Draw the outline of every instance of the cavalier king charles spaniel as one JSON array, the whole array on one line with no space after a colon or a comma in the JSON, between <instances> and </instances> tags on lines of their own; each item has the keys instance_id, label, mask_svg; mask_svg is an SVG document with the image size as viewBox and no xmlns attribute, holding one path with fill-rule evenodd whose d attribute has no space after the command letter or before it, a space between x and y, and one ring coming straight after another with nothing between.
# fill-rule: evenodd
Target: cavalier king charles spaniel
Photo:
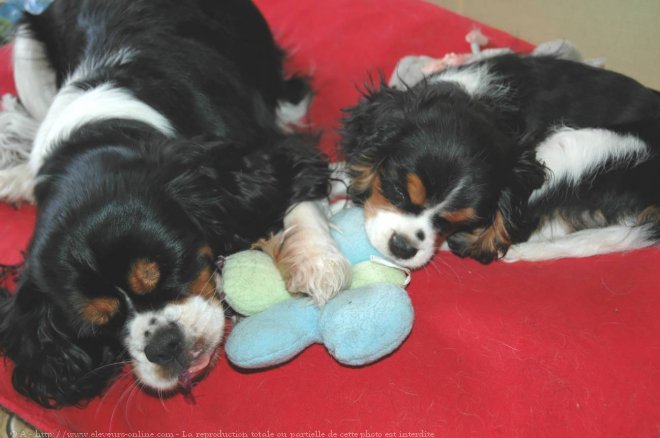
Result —
<instances>
[{"instance_id":1,"label":"cavalier king charles spaniel","mask_svg":"<svg viewBox=\"0 0 660 438\"><path fill-rule=\"evenodd\" d=\"M343 125L343 147L353 181L349 191L355 201L364 205L367 233L374 247L401 265L412 268L425 265L444 241L455 254L487 263L504 256L506 260L539 260L563 257L579 257L648 246L660 241L660 94L620 74L555 57L506 54L435 73L418 84L406 88L372 87L355 107L349 109Z\"/></svg>"},{"instance_id":2,"label":"cavalier king charles spaniel","mask_svg":"<svg viewBox=\"0 0 660 438\"><path fill-rule=\"evenodd\" d=\"M295 76L285 81L282 70L283 52L276 46L265 20L249 0L57 0L39 16L26 14L17 27L12 59L20 104L5 98L6 108L0 119L4 131L0 136L0 198L11 201L34 200L37 205L37 221L15 296L4 292L0 302L0 351L14 362L13 383L18 392L49 408L78 403L99 394L129 360L140 384L159 392L176 390L213 365L224 331L224 309L217 288L216 258L245 248L274 231L289 230L276 247L290 290L308 293L321 304L348 283L351 269L330 238L328 224L317 202L327 196L329 171L325 157L316 150L316 137L291 132L282 126L304 112L307 90L306 80Z\"/></svg>"}]
</instances>

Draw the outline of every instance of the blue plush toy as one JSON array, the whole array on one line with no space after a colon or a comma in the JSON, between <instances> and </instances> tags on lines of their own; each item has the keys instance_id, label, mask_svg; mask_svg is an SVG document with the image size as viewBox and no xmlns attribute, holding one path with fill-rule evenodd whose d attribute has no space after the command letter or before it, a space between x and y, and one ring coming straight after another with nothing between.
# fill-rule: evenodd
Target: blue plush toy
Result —
<instances>
[{"instance_id":1,"label":"blue plush toy","mask_svg":"<svg viewBox=\"0 0 660 438\"><path fill-rule=\"evenodd\" d=\"M272 261L265 254L254 251L244 251L228 258L223 269L223 287L228 304L241 313L251 315L237 323L227 339L225 350L230 361L242 368L263 368L286 362L314 343L321 343L337 361L344 364L358 366L373 362L394 351L405 339L411 331L414 313L409 297L403 288L409 279L408 273L398 268L371 259L383 257L370 245L364 230L363 210L359 208L344 209L331 219L335 226L332 233L341 251L353 265L353 281L350 288L329 301L322 309L315 306L310 298L296 298L283 291L283 281Z\"/></svg>"}]
</instances>

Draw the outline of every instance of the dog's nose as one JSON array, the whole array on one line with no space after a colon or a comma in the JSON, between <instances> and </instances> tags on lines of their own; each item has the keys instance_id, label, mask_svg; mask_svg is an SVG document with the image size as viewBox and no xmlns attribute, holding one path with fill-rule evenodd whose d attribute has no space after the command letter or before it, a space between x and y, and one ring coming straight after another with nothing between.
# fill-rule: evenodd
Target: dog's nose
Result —
<instances>
[{"instance_id":1,"label":"dog's nose","mask_svg":"<svg viewBox=\"0 0 660 438\"><path fill-rule=\"evenodd\" d=\"M391 237L388 244L390 252L396 257L400 259L409 259L413 257L418 251L417 247L412 246L408 239L401 235L396 233L394 233Z\"/></svg>"},{"instance_id":2,"label":"dog's nose","mask_svg":"<svg viewBox=\"0 0 660 438\"><path fill-rule=\"evenodd\" d=\"M167 326L159 329L152 336L144 350L146 356L149 361L158 365L166 365L182 355L184 347L184 337L182 332L176 324L171 324Z\"/></svg>"}]
</instances>

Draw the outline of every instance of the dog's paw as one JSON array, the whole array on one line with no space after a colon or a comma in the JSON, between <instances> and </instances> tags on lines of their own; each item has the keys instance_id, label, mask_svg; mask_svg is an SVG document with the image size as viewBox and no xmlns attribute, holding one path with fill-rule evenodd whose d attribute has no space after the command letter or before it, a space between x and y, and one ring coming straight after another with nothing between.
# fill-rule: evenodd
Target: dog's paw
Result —
<instances>
[{"instance_id":1,"label":"dog's paw","mask_svg":"<svg viewBox=\"0 0 660 438\"><path fill-rule=\"evenodd\" d=\"M454 254L462 258L470 257L470 252L475 239L473 235L467 232L456 232L448 237L446 241L449 248Z\"/></svg>"},{"instance_id":2,"label":"dog's paw","mask_svg":"<svg viewBox=\"0 0 660 438\"><path fill-rule=\"evenodd\" d=\"M13 202L17 203L24 202L35 203L34 190L36 180L28 164L24 163L16 166L4 169L0 169L0 200L7 202Z\"/></svg>"},{"instance_id":3,"label":"dog's paw","mask_svg":"<svg viewBox=\"0 0 660 438\"><path fill-rule=\"evenodd\" d=\"M332 247L326 246L315 248L310 247L308 252L302 252L290 257L285 265L279 264L280 268L284 270L283 274L285 278L287 289L291 292L296 292L310 295L317 305L322 306L330 299L349 286L351 279L351 266L347 260L334 245Z\"/></svg>"},{"instance_id":4,"label":"dog's paw","mask_svg":"<svg viewBox=\"0 0 660 438\"><path fill-rule=\"evenodd\" d=\"M284 278L288 291L292 293L302 293L310 295L317 305L321 306L343 289L347 288L351 280L351 266L347 259L343 256L331 235L327 217L323 207L316 202L306 201L291 208L284 218L285 230L269 239L258 242L257 246L272 256Z\"/></svg>"},{"instance_id":5,"label":"dog's paw","mask_svg":"<svg viewBox=\"0 0 660 438\"><path fill-rule=\"evenodd\" d=\"M267 253L273 258L285 282L287 291L291 293L302 293L311 296L317 305L322 306L341 291L349 287L352 277L351 264L339 250L336 243L327 232L320 232L316 229L309 227L298 227L275 235L257 242L254 247Z\"/></svg>"},{"instance_id":6,"label":"dog's paw","mask_svg":"<svg viewBox=\"0 0 660 438\"><path fill-rule=\"evenodd\" d=\"M450 235L447 240L447 244L452 252L460 257L464 258L468 257L476 260L483 264L488 264L504 256L508 250L509 244L493 237L493 233L489 231L490 227L485 229L480 228L471 232L460 232Z\"/></svg>"}]
</instances>

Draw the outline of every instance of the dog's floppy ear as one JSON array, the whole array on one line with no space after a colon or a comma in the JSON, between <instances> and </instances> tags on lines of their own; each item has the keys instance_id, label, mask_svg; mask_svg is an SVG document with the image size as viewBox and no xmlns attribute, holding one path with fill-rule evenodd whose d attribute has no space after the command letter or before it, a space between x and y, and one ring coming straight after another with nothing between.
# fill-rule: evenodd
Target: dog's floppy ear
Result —
<instances>
[{"instance_id":1,"label":"dog's floppy ear","mask_svg":"<svg viewBox=\"0 0 660 438\"><path fill-rule=\"evenodd\" d=\"M242 148L229 140L202 137L187 141L185 147L181 147L180 140L172 140L157 152L162 155L158 179L154 179L154 185L164 192L165 198L173 203L168 212L168 221L178 222L178 229L187 229L195 233L201 233L212 247L226 251L250 244L236 230L232 221L233 217L232 211L241 200L231 195L238 192L236 182L232 180L233 173L245 163L244 159L249 147ZM246 172L250 177L254 174Z\"/></svg>"},{"instance_id":2,"label":"dog's floppy ear","mask_svg":"<svg viewBox=\"0 0 660 438\"><path fill-rule=\"evenodd\" d=\"M117 360L116 354L120 348L114 348L101 339L78 340L64 317L45 294L41 293L29 279L21 284L16 294L12 296L5 290L0 291L0 351L14 362L12 381L16 390L45 407L54 408L66 405L79 404L84 400L99 394L113 376L121 369L121 365L113 365Z\"/></svg>"},{"instance_id":3,"label":"dog's floppy ear","mask_svg":"<svg viewBox=\"0 0 660 438\"><path fill-rule=\"evenodd\" d=\"M511 240L516 241L526 240L537 224L527 224L524 220L529 199L533 191L541 187L545 181L545 167L535 159L535 151L531 150L523 153L511 161L515 163L509 171L505 184L498 201L497 209L501 216L507 233Z\"/></svg>"},{"instance_id":4,"label":"dog's floppy ear","mask_svg":"<svg viewBox=\"0 0 660 438\"><path fill-rule=\"evenodd\" d=\"M278 225L273 218L280 209L282 217L286 207L305 200L327 197L329 172L326 157L316 149L318 138L315 134L273 132L272 134L243 144L233 142L229 139L205 138L196 138L183 147L164 149L158 185L197 229L204 233L208 243L226 253L251 244L261 236L253 230L266 230Z\"/></svg>"},{"instance_id":5,"label":"dog's floppy ear","mask_svg":"<svg viewBox=\"0 0 660 438\"><path fill-rule=\"evenodd\" d=\"M353 181L350 194L358 199L368 196L369 190L381 164L385 161L391 152L389 148L402 133L404 126L404 112L402 102L405 91L394 89L381 83L379 89L372 86L367 88L358 104L351 108L343 110L346 114L342 122L342 151L349 165L349 171Z\"/></svg>"}]
</instances>

